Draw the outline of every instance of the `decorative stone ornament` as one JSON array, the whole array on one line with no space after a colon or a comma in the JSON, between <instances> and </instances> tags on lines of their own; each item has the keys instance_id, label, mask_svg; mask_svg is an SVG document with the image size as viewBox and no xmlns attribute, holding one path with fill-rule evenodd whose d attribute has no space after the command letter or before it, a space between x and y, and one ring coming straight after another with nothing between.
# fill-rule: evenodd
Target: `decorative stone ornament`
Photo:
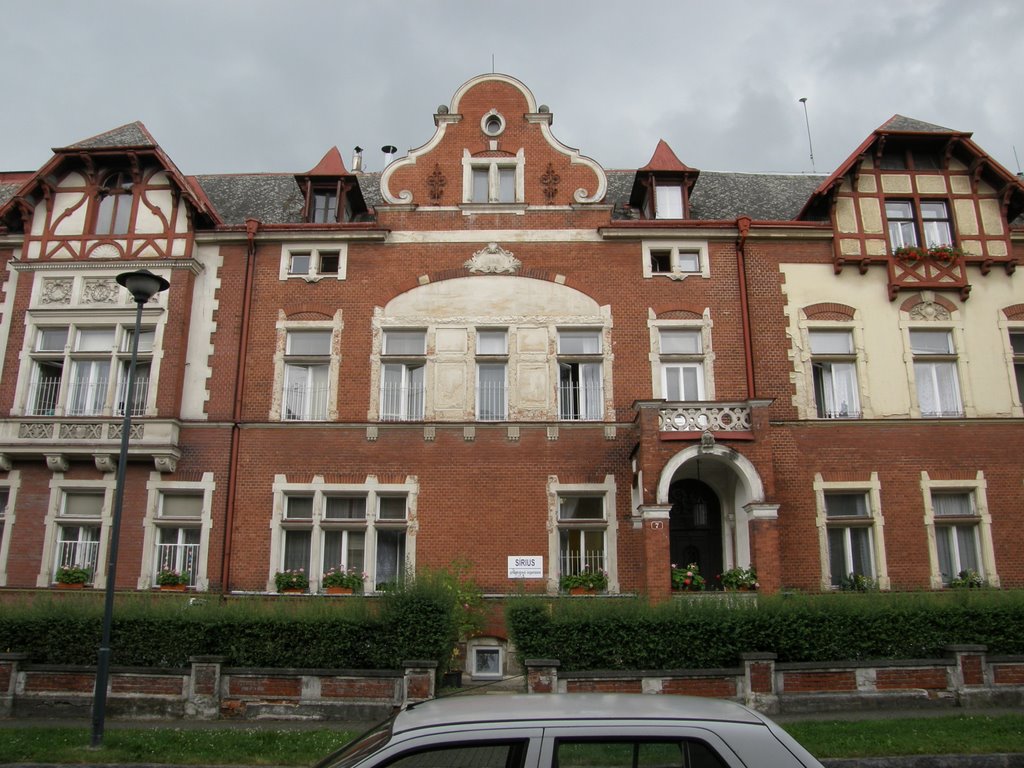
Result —
<instances>
[{"instance_id":1,"label":"decorative stone ornament","mask_svg":"<svg viewBox=\"0 0 1024 768\"><path fill-rule=\"evenodd\" d=\"M497 244L492 242L476 253L464 263L464 267L471 272L485 274L515 274L523 264L509 252Z\"/></svg>"},{"instance_id":2,"label":"decorative stone ornament","mask_svg":"<svg viewBox=\"0 0 1024 768\"><path fill-rule=\"evenodd\" d=\"M938 303L931 301L923 301L912 308L910 312L910 320L948 321L950 318L950 313L945 307Z\"/></svg>"}]
</instances>

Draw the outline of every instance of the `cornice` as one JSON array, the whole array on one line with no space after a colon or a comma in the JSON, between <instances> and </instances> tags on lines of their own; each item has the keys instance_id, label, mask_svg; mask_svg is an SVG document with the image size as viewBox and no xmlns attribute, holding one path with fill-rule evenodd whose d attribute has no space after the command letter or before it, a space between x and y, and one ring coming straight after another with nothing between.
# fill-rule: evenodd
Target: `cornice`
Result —
<instances>
[{"instance_id":1,"label":"cornice","mask_svg":"<svg viewBox=\"0 0 1024 768\"><path fill-rule=\"evenodd\" d=\"M301 241L306 242L382 242L387 239L389 233L387 229L350 231L331 231L309 232L297 229L286 230L258 231L254 238L256 242L268 243ZM213 244L244 244L250 242L246 230L242 229L237 231L196 233L194 237L196 244L206 245Z\"/></svg>"},{"instance_id":2,"label":"cornice","mask_svg":"<svg viewBox=\"0 0 1024 768\"><path fill-rule=\"evenodd\" d=\"M19 272L54 271L66 272L71 271L111 271L109 272L146 268L153 270L180 269L186 269L197 275L204 270L203 264L194 259L163 259L150 261L135 260L129 261L48 261L44 262L12 260L8 263L9 267Z\"/></svg>"},{"instance_id":3,"label":"cornice","mask_svg":"<svg viewBox=\"0 0 1024 768\"><path fill-rule=\"evenodd\" d=\"M710 226L642 227L635 226L623 227L602 227L597 230L601 238L607 240L668 240L677 239L734 240L740 235L739 228L732 222L719 226ZM769 224L759 226L753 223L746 236L746 240L833 240L835 231L828 225L811 227Z\"/></svg>"}]
</instances>

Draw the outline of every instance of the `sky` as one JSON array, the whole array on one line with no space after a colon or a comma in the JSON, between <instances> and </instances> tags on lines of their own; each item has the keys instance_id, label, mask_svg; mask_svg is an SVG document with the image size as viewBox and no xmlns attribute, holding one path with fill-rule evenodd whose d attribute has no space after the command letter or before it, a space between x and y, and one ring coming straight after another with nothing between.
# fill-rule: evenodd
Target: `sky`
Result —
<instances>
[{"instance_id":1,"label":"sky","mask_svg":"<svg viewBox=\"0 0 1024 768\"><path fill-rule=\"evenodd\" d=\"M141 120L184 174L298 172L309 170L335 144L349 166L355 145L364 147L364 170L382 170L382 145L394 144L401 155L431 140L434 114L469 78L494 71L517 77L552 111L555 137L612 170L646 165L659 139L665 139L684 163L708 171L830 173L876 128L896 113L972 134L984 151L1014 173L1024 158L1024 3L1019 0L573 0L237 0L39 0L35 3L7 1L0 29L0 65L8 77L0 113L0 171L35 171L51 157L51 151L133 121Z\"/></svg>"}]
</instances>

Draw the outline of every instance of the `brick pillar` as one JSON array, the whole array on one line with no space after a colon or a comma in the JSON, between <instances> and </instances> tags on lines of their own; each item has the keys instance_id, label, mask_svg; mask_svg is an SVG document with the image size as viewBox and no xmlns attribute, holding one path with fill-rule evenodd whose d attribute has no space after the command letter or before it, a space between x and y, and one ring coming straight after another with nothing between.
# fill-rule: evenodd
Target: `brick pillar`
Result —
<instances>
[{"instance_id":1,"label":"brick pillar","mask_svg":"<svg viewBox=\"0 0 1024 768\"><path fill-rule=\"evenodd\" d=\"M645 505L640 508L643 530L644 570L644 579L646 595L652 603L661 602L670 598L671 592L669 520L671 505Z\"/></svg>"},{"instance_id":2,"label":"brick pillar","mask_svg":"<svg viewBox=\"0 0 1024 768\"><path fill-rule=\"evenodd\" d=\"M744 666L744 704L764 713L773 714L778 712L778 698L775 685L775 663L778 655L768 652L752 652L739 654Z\"/></svg>"},{"instance_id":3,"label":"brick pillar","mask_svg":"<svg viewBox=\"0 0 1024 768\"><path fill-rule=\"evenodd\" d=\"M189 658L191 667L188 696L185 708L186 717L200 719L216 719L220 716L221 694L221 670L226 657L222 656L193 656Z\"/></svg>"},{"instance_id":4,"label":"brick pillar","mask_svg":"<svg viewBox=\"0 0 1024 768\"><path fill-rule=\"evenodd\" d=\"M13 712L14 698L16 693L19 663L29 658L27 653L0 653L0 718L8 718L12 716Z\"/></svg>"},{"instance_id":5,"label":"brick pillar","mask_svg":"<svg viewBox=\"0 0 1024 768\"><path fill-rule=\"evenodd\" d=\"M527 687L528 693L553 693L558 692L558 675L557 671L560 665L559 660L547 659L527 659L525 662L527 674Z\"/></svg>"},{"instance_id":6,"label":"brick pillar","mask_svg":"<svg viewBox=\"0 0 1024 768\"><path fill-rule=\"evenodd\" d=\"M431 699L435 697L435 678L438 665L436 661L428 660L408 660L403 662L404 669L403 704Z\"/></svg>"},{"instance_id":7,"label":"brick pillar","mask_svg":"<svg viewBox=\"0 0 1024 768\"><path fill-rule=\"evenodd\" d=\"M944 647L946 656L955 659L956 663L954 667L950 668L949 677L949 686L962 704L968 689L980 689L985 687L986 683L985 674L987 645L964 645L949 645Z\"/></svg>"},{"instance_id":8,"label":"brick pillar","mask_svg":"<svg viewBox=\"0 0 1024 768\"><path fill-rule=\"evenodd\" d=\"M768 593L777 593L783 585L781 579L781 564L778 522L778 504L755 503L744 506L749 519L751 562L756 569L761 590Z\"/></svg>"}]
</instances>

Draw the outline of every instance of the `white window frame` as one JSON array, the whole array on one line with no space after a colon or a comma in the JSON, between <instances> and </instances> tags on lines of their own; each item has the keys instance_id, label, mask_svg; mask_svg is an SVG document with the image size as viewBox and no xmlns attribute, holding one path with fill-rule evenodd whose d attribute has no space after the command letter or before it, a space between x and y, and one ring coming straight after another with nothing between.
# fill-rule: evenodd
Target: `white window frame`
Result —
<instances>
[{"instance_id":1,"label":"white window frame","mask_svg":"<svg viewBox=\"0 0 1024 768\"><path fill-rule=\"evenodd\" d=\"M559 593L561 573L561 535L564 530L604 530L604 569L608 575L608 593L619 593L619 583L617 563L617 538L616 483L613 475L607 474L601 483L561 483L555 475L549 476L547 480L548 520L548 594ZM604 516L602 520L582 520L570 523L560 519L561 498L586 496L602 498Z\"/></svg>"},{"instance_id":2,"label":"white window frame","mask_svg":"<svg viewBox=\"0 0 1024 768\"><path fill-rule=\"evenodd\" d=\"M1000 328L1003 334L1005 349L1005 359L1008 373L1012 407L1012 415L1016 417L1024 416L1024 384L1021 383L1024 378L1024 350L1016 352L1013 345L1013 337L1018 337L1024 340L1024 323L1017 321L1007 321L1004 317L1000 322Z\"/></svg>"},{"instance_id":3,"label":"white window frame","mask_svg":"<svg viewBox=\"0 0 1024 768\"><path fill-rule=\"evenodd\" d=\"M16 521L17 497L20 486L20 470L8 470L6 478L0 479L0 491L6 494L6 503L0 511L0 587L7 586L7 565L13 529Z\"/></svg>"},{"instance_id":4,"label":"white window frame","mask_svg":"<svg viewBox=\"0 0 1024 768\"><path fill-rule=\"evenodd\" d=\"M105 473L103 480L66 480L62 472L54 472L49 483L50 495L47 513L45 519L45 530L40 570L37 576L37 587L50 587L54 581L59 530L64 525L94 525L98 527L99 544L97 553L96 566L91 587L102 590L106 586L109 532L112 521L112 501L116 479L114 472ZM65 493L93 493L102 496L101 513L98 518L72 518L62 515Z\"/></svg>"},{"instance_id":5,"label":"white window frame","mask_svg":"<svg viewBox=\"0 0 1024 768\"><path fill-rule=\"evenodd\" d=\"M963 363L959 350L964 348L960 328L947 325L923 324L917 323L907 327L905 339L908 368L911 383L912 407L912 415L923 418L962 418L975 415L968 410L968 393L966 389L967 378L962 367ZM920 375L926 368L934 372L938 366L942 366L953 373L957 409L935 413L923 413L921 407L920 386L928 386L928 380L919 381ZM939 332L947 334L951 351L947 353L914 353L912 335L915 331ZM936 380L934 374L929 377L933 384Z\"/></svg>"},{"instance_id":6,"label":"white window frame","mask_svg":"<svg viewBox=\"0 0 1024 768\"><path fill-rule=\"evenodd\" d=\"M655 219L670 220L680 220L685 218L684 203L684 186L682 182L659 182L655 179L654 186L654 205ZM679 198L669 194L675 192ZM675 213L679 215L670 215Z\"/></svg>"},{"instance_id":7,"label":"white window frame","mask_svg":"<svg viewBox=\"0 0 1024 768\"><path fill-rule=\"evenodd\" d=\"M642 274L644 278L664 277L673 280L682 280L688 277L710 278L710 268L708 242L693 240L644 240L641 247L642 263ZM670 260L670 272L654 272L652 265L652 252L661 252L668 251ZM696 256L699 265L696 270L684 269L684 256Z\"/></svg>"},{"instance_id":8,"label":"white window frame","mask_svg":"<svg viewBox=\"0 0 1024 768\"><path fill-rule=\"evenodd\" d=\"M469 667L468 671L472 680L502 680L505 667L505 648L496 638L474 638L468 642ZM479 667L479 658L484 655L496 655L498 659L498 668L496 672L480 672Z\"/></svg>"},{"instance_id":9,"label":"white window frame","mask_svg":"<svg viewBox=\"0 0 1024 768\"><path fill-rule=\"evenodd\" d=\"M476 361L475 412L477 421L504 421L508 419L509 401L508 372L509 353L508 338L508 328L479 328L476 332ZM500 367L502 375L501 379L500 392L484 393L483 369L496 369ZM495 336L500 333L504 341L502 349L496 352L481 348L481 339L485 336Z\"/></svg>"},{"instance_id":10,"label":"white window frame","mask_svg":"<svg viewBox=\"0 0 1024 768\"><path fill-rule=\"evenodd\" d=\"M715 397L714 363L715 353L713 348L712 323L709 308L705 308L701 320L658 320L652 309L648 309L648 323L650 342L650 354L652 396L656 399L667 399L667 386L665 369L680 366L690 366L699 368L698 387L698 401L713 401ZM701 352L692 354L663 353L661 349L662 343L662 332L675 330L694 331L700 332Z\"/></svg>"},{"instance_id":11,"label":"white window frame","mask_svg":"<svg viewBox=\"0 0 1024 768\"><path fill-rule=\"evenodd\" d=\"M284 531L288 529L309 529L311 533L310 570L308 574L311 593L320 592L323 570L337 564L323 563L325 531L344 530L365 532L364 549L364 570L367 575L364 587L366 593L376 592L377 576L377 533L384 531L403 531L406 538L402 573L408 575L415 572L416 533L417 529L419 482L415 476L408 476L403 483L380 483L375 475L368 475L363 483L327 483L322 475L315 475L309 483L289 482L286 475L275 475L273 486L273 508L270 522L271 536L271 548L266 592L276 591L274 576L282 567L284 555ZM362 497L366 499L366 518L326 518L326 498L335 496ZM312 497L311 519L289 523L285 515L287 500L291 495ZM380 499L400 497L405 499L405 519L382 519L379 514Z\"/></svg>"},{"instance_id":12,"label":"white window frame","mask_svg":"<svg viewBox=\"0 0 1024 768\"><path fill-rule=\"evenodd\" d=\"M830 552L828 534L830 528L851 527L850 521L856 521L857 527L869 527L874 574L863 574L871 577L881 590L890 590L891 581L888 573L884 532L885 522L881 507L880 480L877 472L872 472L868 481L826 481L821 473L815 473L813 485L816 503L816 521L819 539L820 585L823 592L837 588L831 582ZM827 513L826 494L864 494L867 500L867 524L864 518L829 517Z\"/></svg>"},{"instance_id":13,"label":"white window frame","mask_svg":"<svg viewBox=\"0 0 1024 768\"><path fill-rule=\"evenodd\" d=\"M603 329L586 326L561 326L556 329L556 396L557 417L559 421L603 421L606 414L605 356L608 345ZM598 339L598 349L594 352L579 352L563 351L563 338L582 333L592 334ZM562 385L562 372L567 368L575 373L569 386ZM571 409L565 400L567 394L579 395L579 401ZM586 380L597 381L596 393L592 385L588 386Z\"/></svg>"},{"instance_id":14,"label":"white window frame","mask_svg":"<svg viewBox=\"0 0 1024 768\"><path fill-rule=\"evenodd\" d=\"M941 573L936 538L939 534L937 528L960 525L972 525L978 529L976 539L979 550L980 575L992 586L1000 587L1000 579L996 567L991 527L991 518L987 502L987 483L983 471L978 470L973 480L944 480L932 479L928 472L922 470L920 483L925 511L924 519L927 536L931 587L936 590L948 586ZM932 496L943 492L971 494L975 514L963 517L947 517L935 514ZM950 576L956 578L955 573Z\"/></svg>"},{"instance_id":15,"label":"white window frame","mask_svg":"<svg viewBox=\"0 0 1024 768\"><path fill-rule=\"evenodd\" d=\"M299 279L309 283L313 283L326 279L334 279L341 281L347 279L347 244L335 242L326 243L318 242L306 242L304 243L286 243L282 245L279 280L284 281L292 279ZM330 255L337 255L338 259L337 273L324 272L321 268L323 257ZM291 270L292 261L294 256L308 254L309 262L306 270L297 272Z\"/></svg>"},{"instance_id":16,"label":"white window frame","mask_svg":"<svg viewBox=\"0 0 1024 768\"><path fill-rule=\"evenodd\" d=\"M147 484L147 504L143 527L143 543L141 569L136 587L141 590L154 588L157 569L157 549L159 545L159 529L164 527L177 528L198 528L200 532L199 550L196 559L196 571L192 576L191 587L198 591L208 591L210 582L209 565L210 539L213 523L212 505L216 485L213 472L204 472L198 481L167 480L158 472L151 472ZM201 496L201 515L197 518L165 518L162 514L162 504L164 496L177 494Z\"/></svg>"},{"instance_id":17,"label":"white window frame","mask_svg":"<svg viewBox=\"0 0 1024 768\"><path fill-rule=\"evenodd\" d=\"M806 346L809 353L809 366L811 378L810 388L813 404L813 412L816 418L828 420L837 419L858 419L863 417L862 394L862 356L858 355L857 329L849 324L832 323L827 325L823 324L809 324L806 330L807 341ZM841 406L837 412L822 414L818 408L816 367L828 365L832 369L830 376L834 383L836 375L834 370L837 365L848 366L854 387L853 393L855 401L852 408L846 403L845 411ZM850 352L841 353L814 352L813 347L813 337L815 333L846 335L850 342ZM838 396L835 386L832 387L833 404Z\"/></svg>"},{"instance_id":18,"label":"white window frame","mask_svg":"<svg viewBox=\"0 0 1024 768\"><path fill-rule=\"evenodd\" d=\"M378 397L377 404L380 421L421 421L426 420L428 384L428 369L427 365L430 335L429 328L390 327L383 328L380 336L379 375ZM388 349L389 334L414 333L422 334L423 344L421 352L406 352L392 351ZM396 369L400 372L396 401L394 392L389 394L388 369ZM421 370L422 384L415 384L416 370ZM397 410L386 408L386 404L394 400L398 405Z\"/></svg>"},{"instance_id":19,"label":"white window frame","mask_svg":"<svg viewBox=\"0 0 1024 768\"><path fill-rule=\"evenodd\" d=\"M281 311L276 327L277 338L274 359L274 384L269 417L271 421L295 422L318 421L336 421L338 416L339 383L342 360L340 349L340 338L344 327L342 310L338 309L331 320L300 321L287 320ZM289 366L299 367L327 365L327 383L326 404L323 417L289 418L287 411L287 387L290 381ZM288 351L289 333L311 332L330 332L330 356L302 356L290 355Z\"/></svg>"},{"instance_id":20,"label":"white window frame","mask_svg":"<svg viewBox=\"0 0 1024 768\"><path fill-rule=\"evenodd\" d=\"M519 214L524 207L525 195L525 184L524 179L525 157L524 149L520 148L514 156L488 157L473 157L467 148L463 150L463 188L462 203L468 212L472 210L492 210L500 212L503 207L507 207ZM475 170L487 169L488 175L488 201L478 201L474 199ZM499 169L512 169L514 173L513 200L500 200L501 189ZM497 148L497 139L490 139L492 144Z\"/></svg>"}]
</instances>

